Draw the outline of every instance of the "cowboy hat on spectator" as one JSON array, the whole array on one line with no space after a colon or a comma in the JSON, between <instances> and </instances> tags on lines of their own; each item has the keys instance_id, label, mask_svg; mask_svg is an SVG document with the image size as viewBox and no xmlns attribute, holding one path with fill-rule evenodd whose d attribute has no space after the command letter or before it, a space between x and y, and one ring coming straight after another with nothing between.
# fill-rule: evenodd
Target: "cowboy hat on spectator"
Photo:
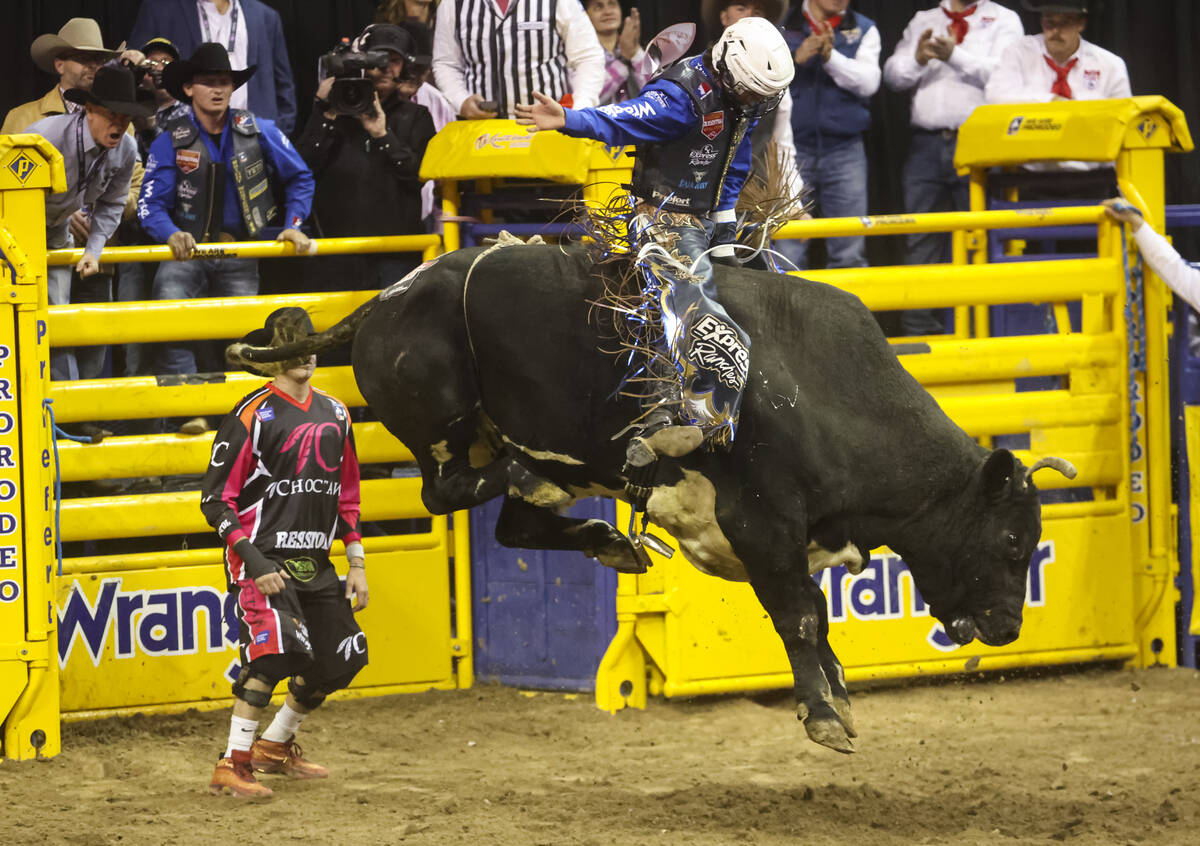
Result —
<instances>
[{"instance_id":1,"label":"cowboy hat on spectator","mask_svg":"<svg viewBox=\"0 0 1200 846\"><path fill-rule=\"evenodd\" d=\"M703 0L702 7L702 19L711 38L716 38L724 29L720 21L720 13L724 7L733 4L728 0ZM765 18L776 24L781 22L787 10L787 3L783 0L745 0L747 5L752 3L759 6Z\"/></svg>"},{"instance_id":2,"label":"cowboy hat on spectator","mask_svg":"<svg viewBox=\"0 0 1200 846\"><path fill-rule=\"evenodd\" d=\"M124 42L115 50L104 48L99 25L95 20L87 18L72 18L55 34L44 34L35 39L30 48L31 57L38 68L53 75L59 75L53 62L74 53L88 53L100 55L106 60L119 58L124 47Z\"/></svg>"},{"instance_id":3,"label":"cowboy hat on spectator","mask_svg":"<svg viewBox=\"0 0 1200 846\"><path fill-rule=\"evenodd\" d=\"M63 95L66 100L82 105L89 103L100 106L117 114L133 117L147 117L155 113L155 103L153 94L138 87L132 71L125 67L101 66L96 72L91 89L75 88L68 89Z\"/></svg>"},{"instance_id":4,"label":"cowboy hat on spectator","mask_svg":"<svg viewBox=\"0 0 1200 846\"><path fill-rule=\"evenodd\" d=\"M1022 4L1025 9L1036 12L1047 13L1088 14L1088 0L1022 0Z\"/></svg>"}]
</instances>

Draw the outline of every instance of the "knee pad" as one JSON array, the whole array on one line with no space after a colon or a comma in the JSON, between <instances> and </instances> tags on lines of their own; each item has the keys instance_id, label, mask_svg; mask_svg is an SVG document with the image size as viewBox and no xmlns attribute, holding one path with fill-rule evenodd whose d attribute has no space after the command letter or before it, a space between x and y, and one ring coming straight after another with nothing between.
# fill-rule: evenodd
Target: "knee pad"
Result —
<instances>
[{"instance_id":1,"label":"knee pad","mask_svg":"<svg viewBox=\"0 0 1200 846\"><path fill-rule=\"evenodd\" d=\"M259 708L266 707L279 680L289 675L290 656L284 655L262 656L241 669L237 680L232 685L233 695L250 705ZM245 688L245 684L249 679L254 679L268 686L269 691L259 691Z\"/></svg>"},{"instance_id":2,"label":"knee pad","mask_svg":"<svg viewBox=\"0 0 1200 846\"><path fill-rule=\"evenodd\" d=\"M312 684L298 684L294 675L288 682L288 689L297 703L310 711L315 710L325 701L326 693L319 687Z\"/></svg>"}]
</instances>

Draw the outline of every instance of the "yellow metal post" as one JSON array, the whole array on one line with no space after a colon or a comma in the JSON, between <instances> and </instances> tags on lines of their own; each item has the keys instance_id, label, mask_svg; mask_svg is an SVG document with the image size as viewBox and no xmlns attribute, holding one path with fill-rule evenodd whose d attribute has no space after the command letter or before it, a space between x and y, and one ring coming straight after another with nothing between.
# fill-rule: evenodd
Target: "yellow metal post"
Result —
<instances>
[{"instance_id":1,"label":"yellow metal post","mask_svg":"<svg viewBox=\"0 0 1200 846\"><path fill-rule=\"evenodd\" d=\"M1167 330L1170 295L1161 280L1146 267L1144 273L1145 374L1141 377L1143 429L1135 433L1144 451L1144 477L1140 480L1144 489L1146 532L1145 559L1135 562L1135 597L1137 604L1138 665L1143 666L1154 664L1176 665L1176 634L1174 609L1179 596L1172 579L1178 570L1177 540L1172 530L1170 431L1170 399ZM1162 232L1165 222L1165 190L1162 148L1125 149L1117 160L1118 182L1133 187L1145 207L1147 223ZM1135 468L1133 479L1138 482L1139 471Z\"/></svg>"},{"instance_id":2,"label":"yellow metal post","mask_svg":"<svg viewBox=\"0 0 1200 846\"><path fill-rule=\"evenodd\" d=\"M3 724L3 757L22 759L56 755L60 748L58 667L56 641L54 542L51 515L53 506L51 436L42 401L48 386L48 356L44 192L67 189L61 155L38 135L0 136L0 246L5 258L0 280L0 720Z\"/></svg>"}]
</instances>

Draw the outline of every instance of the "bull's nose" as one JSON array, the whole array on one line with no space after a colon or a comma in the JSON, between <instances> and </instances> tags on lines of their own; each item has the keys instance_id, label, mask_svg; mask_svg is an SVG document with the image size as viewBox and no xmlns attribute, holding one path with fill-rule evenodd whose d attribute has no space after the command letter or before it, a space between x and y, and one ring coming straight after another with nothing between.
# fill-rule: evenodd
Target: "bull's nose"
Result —
<instances>
[{"instance_id":1,"label":"bull's nose","mask_svg":"<svg viewBox=\"0 0 1200 846\"><path fill-rule=\"evenodd\" d=\"M1007 622L993 627L981 627L978 633L979 639L988 646L1001 646L1006 645L1016 640L1020 634L1021 620Z\"/></svg>"}]
</instances>

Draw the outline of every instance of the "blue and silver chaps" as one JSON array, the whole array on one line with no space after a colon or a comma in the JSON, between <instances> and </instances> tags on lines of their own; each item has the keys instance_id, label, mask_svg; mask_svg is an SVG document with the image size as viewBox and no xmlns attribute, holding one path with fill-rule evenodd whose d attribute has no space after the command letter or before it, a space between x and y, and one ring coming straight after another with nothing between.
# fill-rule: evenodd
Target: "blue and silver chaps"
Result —
<instances>
[{"instance_id":1,"label":"blue and silver chaps","mask_svg":"<svg viewBox=\"0 0 1200 846\"><path fill-rule=\"evenodd\" d=\"M681 393L679 411L682 422L701 427L710 446L729 446L736 432L742 394L748 375L750 339L719 303L708 252L711 244L732 242L731 232L720 231L734 224L716 224L706 218L660 212L653 219L641 214L631 221L630 234L644 286L644 302L660 313L663 349L657 350L673 364ZM667 260L655 245L691 265L691 269L682 268L679 262Z\"/></svg>"}]
</instances>

